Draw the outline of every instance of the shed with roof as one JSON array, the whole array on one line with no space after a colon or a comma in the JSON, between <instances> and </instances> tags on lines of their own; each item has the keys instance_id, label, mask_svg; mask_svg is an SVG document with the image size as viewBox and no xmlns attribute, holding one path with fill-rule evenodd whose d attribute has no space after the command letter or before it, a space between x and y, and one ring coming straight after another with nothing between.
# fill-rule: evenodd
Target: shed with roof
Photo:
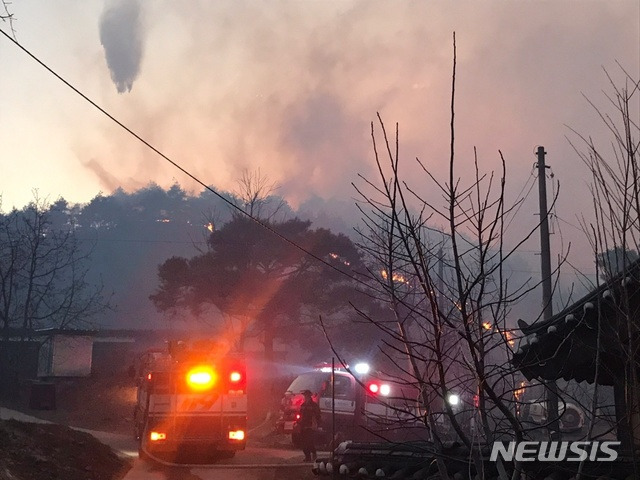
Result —
<instances>
[{"instance_id":1,"label":"shed with roof","mask_svg":"<svg viewBox=\"0 0 640 480\"><path fill-rule=\"evenodd\" d=\"M523 334L518 347L512 358L513 363L528 379L585 381L613 387L615 402L617 433L625 451L640 445L640 388L640 260L629 265L625 270L594 289L582 298L547 320L530 324L520 319L518 324Z\"/></svg>"}]
</instances>

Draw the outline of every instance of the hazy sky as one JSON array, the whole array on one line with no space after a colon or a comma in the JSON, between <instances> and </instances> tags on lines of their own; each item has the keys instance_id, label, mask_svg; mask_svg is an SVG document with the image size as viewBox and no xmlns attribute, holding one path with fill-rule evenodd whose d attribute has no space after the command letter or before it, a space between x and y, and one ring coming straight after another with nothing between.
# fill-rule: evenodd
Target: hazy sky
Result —
<instances>
[{"instance_id":1,"label":"hazy sky","mask_svg":"<svg viewBox=\"0 0 640 480\"><path fill-rule=\"evenodd\" d=\"M590 211L586 171L567 142L568 126L599 138L604 128L582 95L604 105L602 90L608 88L603 66L620 79L616 60L638 79L640 75L640 3L636 1L349 1L345 0L249 1L68 1L22 0L12 3L17 41L139 134L206 183L231 190L244 169L258 168L281 186L280 192L295 206L312 197L347 201L356 194L351 185L357 174L373 175L370 123L379 111L390 128L399 121L405 172L418 185L429 185L411 160L418 157L438 175L447 171L452 35L456 31L458 55L456 114L459 170L470 170L476 145L483 169L498 169L498 148L507 160L510 196L515 197L530 179L536 145L544 145L561 193L556 213L563 222L554 239L556 246L572 241L584 250L575 215ZM4 210L27 203L36 187L42 196L63 196L71 202L87 202L100 191L108 193L119 186L132 190L153 181L165 187L177 181L190 190L198 187L82 100L6 39L0 36L0 186ZM535 222L536 190L518 218L525 225Z\"/></svg>"}]
</instances>

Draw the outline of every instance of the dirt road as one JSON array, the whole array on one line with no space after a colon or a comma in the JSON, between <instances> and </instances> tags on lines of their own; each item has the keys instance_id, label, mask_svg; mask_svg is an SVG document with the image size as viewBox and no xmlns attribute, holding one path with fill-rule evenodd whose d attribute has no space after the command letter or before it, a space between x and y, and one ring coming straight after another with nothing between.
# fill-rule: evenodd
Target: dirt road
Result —
<instances>
[{"instance_id":1,"label":"dirt road","mask_svg":"<svg viewBox=\"0 0 640 480\"><path fill-rule=\"evenodd\" d=\"M298 480L312 478L311 464L302 463L302 454L298 451L258 446L249 444L244 451L237 452L234 458L220 461L212 465L206 465L172 466L139 459L135 453L133 466L123 480L271 480ZM120 439L111 436L111 438L103 438L102 441L123 452L131 452L131 448L135 447L133 440L127 445Z\"/></svg>"}]
</instances>

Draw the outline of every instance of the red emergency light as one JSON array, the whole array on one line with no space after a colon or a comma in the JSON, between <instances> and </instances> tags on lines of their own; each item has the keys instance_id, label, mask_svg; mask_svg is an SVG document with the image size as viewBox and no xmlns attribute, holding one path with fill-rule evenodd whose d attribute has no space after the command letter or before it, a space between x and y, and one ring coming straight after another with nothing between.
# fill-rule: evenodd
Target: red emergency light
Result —
<instances>
[{"instance_id":1,"label":"red emergency light","mask_svg":"<svg viewBox=\"0 0 640 480\"><path fill-rule=\"evenodd\" d=\"M391 387L387 384L382 384L375 382L371 382L367 384L367 388L368 392L374 395L378 395L388 396L391 391Z\"/></svg>"},{"instance_id":2,"label":"red emergency light","mask_svg":"<svg viewBox=\"0 0 640 480\"><path fill-rule=\"evenodd\" d=\"M234 364L228 365L225 366L225 371L224 378L226 378L226 387L230 395L241 395L245 393L246 387L246 371L243 365L234 362Z\"/></svg>"}]
</instances>

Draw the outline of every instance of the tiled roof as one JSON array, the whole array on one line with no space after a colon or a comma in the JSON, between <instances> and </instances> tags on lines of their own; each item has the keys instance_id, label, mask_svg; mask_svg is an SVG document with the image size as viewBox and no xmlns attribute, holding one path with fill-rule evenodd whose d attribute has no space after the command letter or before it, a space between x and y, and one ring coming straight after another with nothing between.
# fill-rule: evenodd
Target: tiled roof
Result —
<instances>
[{"instance_id":1,"label":"tiled roof","mask_svg":"<svg viewBox=\"0 0 640 480\"><path fill-rule=\"evenodd\" d=\"M549 380L561 378L593 382L596 375L596 356L598 337L598 319L600 319L600 359L598 371L598 384L611 385L623 366L625 360L622 347L625 341L627 328L625 317L627 313L640 319L640 260L630 265L625 274L620 274L591 291L581 299L546 321L540 321L529 325L521 319L518 323L523 335L511 362L529 378L541 378Z\"/></svg>"},{"instance_id":2,"label":"tiled roof","mask_svg":"<svg viewBox=\"0 0 640 480\"><path fill-rule=\"evenodd\" d=\"M437 480L441 478L435 459L439 456L444 460L444 466L450 479L459 480L477 478L474 464L470 461L471 455L468 449L456 443L445 445L438 455L432 443L362 443L342 442L334 452L334 458L318 458L311 469L317 476L344 479L368 479L391 478L398 480ZM546 480L550 478L560 480L568 480L575 477L580 462L540 462L534 461L522 466L529 480ZM630 459L620 459L615 462L584 462L582 474L584 479L619 480L632 478L633 465ZM474 451L483 460L484 480L499 480L496 463L489 459L489 446ZM509 477L514 467L511 462L504 462L504 468Z\"/></svg>"}]
</instances>

